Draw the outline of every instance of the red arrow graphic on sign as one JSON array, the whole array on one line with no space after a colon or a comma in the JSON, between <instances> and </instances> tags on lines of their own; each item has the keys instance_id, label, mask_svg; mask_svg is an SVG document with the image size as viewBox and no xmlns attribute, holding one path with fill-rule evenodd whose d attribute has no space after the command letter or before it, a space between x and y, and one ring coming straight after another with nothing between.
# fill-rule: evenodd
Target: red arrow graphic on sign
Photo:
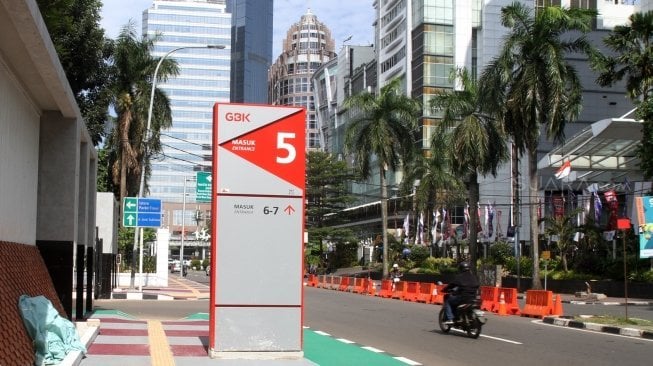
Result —
<instances>
[{"instance_id":1,"label":"red arrow graphic on sign","mask_svg":"<svg viewBox=\"0 0 653 366\"><path fill-rule=\"evenodd\" d=\"M290 215L296 210L290 205L289 205L283 210L289 215Z\"/></svg>"},{"instance_id":2,"label":"red arrow graphic on sign","mask_svg":"<svg viewBox=\"0 0 653 366\"><path fill-rule=\"evenodd\" d=\"M219 144L225 149L303 190L305 185L305 176L304 172L305 158L305 114L301 111L290 115L274 123L238 136L233 139ZM292 148L293 154L288 153ZM290 156L292 159L287 160Z\"/></svg>"}]
</instances>

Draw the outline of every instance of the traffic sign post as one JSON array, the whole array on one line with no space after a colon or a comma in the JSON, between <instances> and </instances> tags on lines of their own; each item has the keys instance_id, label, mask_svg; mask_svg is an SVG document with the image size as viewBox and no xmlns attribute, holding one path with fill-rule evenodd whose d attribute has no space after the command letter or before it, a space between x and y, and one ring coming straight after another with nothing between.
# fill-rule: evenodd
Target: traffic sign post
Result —
<instances>
[{"instance_id":1,"label":"traffic sign post","mask_svg":"<svg viewBox=\"0 0 653 366\"><path fill-rule=\"evenodd\" d=\"M123 208L122 223L123 227L160 227L161 225L162 207L160 199L132 197L125 197L123 201Z\"/></svg>"},{"instance_id":2,"label":"traffic sign post","mask_svg":"<svg viewBox=\"0 0 653 366\"><path fill-rule=\"evenodd\" d=\"M211 357L224 357L232 351L278 355L282 358L302 356L302 308L305 166L305 112L303 108L236 104L217 104L214 108L213 171L214 200L212 206L212 227L211 300L209 350ZM242 269L242 263L247 263L247 271Z\"/></svg>"},{"instance_id":3,"label":"traffic sign post","mask_svg":"<svg viewBox=\"0 0 653 366\"><path fill-rule=\"evenodd\" d=\"M208 172L196 172L196 202L211 202L212 198L212 174Z\"/></svg>"}]
</instances>

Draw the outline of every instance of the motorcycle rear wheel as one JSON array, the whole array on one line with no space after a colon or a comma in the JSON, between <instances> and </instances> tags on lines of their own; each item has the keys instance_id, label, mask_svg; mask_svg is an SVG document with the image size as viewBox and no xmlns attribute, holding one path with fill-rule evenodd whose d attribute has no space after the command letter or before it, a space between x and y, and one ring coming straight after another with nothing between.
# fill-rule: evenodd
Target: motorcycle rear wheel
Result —
<instances>
[{"instance_id":1,"label":"motorcycle rear wheel","mask_svg":"<svg viewBox=\"0 0 653 366\"><path fill-rule=\"evenodd\" d=\"M477 339L480 335L481 334L482 324L480 320L476 317L472 317L474 318L471 320L470 324L466 330L467 335L471 338Z\"/></svg>"},{"instance_id":2,"label":"motorcycle rear wheel","mask_svg":"<svg viewBox=\"0 0 653 366\"><path fill-rule=\"evenodd\" d=\"M442 331L442 332L446 333L449 332L452 326L449 324L444 324L445 319L446 315L445 314L445 310L443 306L440 312L439 311L438 320L439 326Z\"/></svg>"}]
</instances>

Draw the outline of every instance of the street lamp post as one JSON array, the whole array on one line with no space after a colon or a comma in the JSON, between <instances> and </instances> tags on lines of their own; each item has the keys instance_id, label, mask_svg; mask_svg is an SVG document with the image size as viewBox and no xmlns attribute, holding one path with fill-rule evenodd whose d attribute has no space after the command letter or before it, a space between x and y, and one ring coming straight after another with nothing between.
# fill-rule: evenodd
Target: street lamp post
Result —
<instances>
[{"instance_id":1,"label":"street lamp post","mask_svg":"<svg viewBox=\"0 0 653 366\"><path fill-rule=\"evenodd\" d=\"M141 171L138 198L144 197L145 163L145 159L147 155L147 142L149 141L151 133L151 124L153 105L156 86L157 77L159 69L162 63L170 54L183 49L224 49L225 45L206 45L202 46L184 46L175 48L169 51L160 58L156 66L153 77L150 98L144 144L144 150L141 165ZM137 254L138 242L138 233L140 229L141 233L143 228L135 227L134 240L132 255L132 270L130 287L134 289L135 281L135 266ZM141 278L139 289L142 292L142 273L139 275ZM140 246L142 246L142 234Z\"/></svg>"}]
</instances>

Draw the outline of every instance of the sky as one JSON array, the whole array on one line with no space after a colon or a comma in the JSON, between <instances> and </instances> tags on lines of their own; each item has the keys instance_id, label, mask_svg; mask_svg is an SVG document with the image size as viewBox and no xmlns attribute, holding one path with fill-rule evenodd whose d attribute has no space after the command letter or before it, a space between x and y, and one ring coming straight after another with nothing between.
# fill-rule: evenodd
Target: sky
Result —
<instances>
[{"instance_id":1,"label":"sky","mask_svg":"<svg viewBox=\"0 0 653 366\"><path fill-rule=\"evenodd\" d=\"M273 41L273 63L281 51L282 41L291 25L300 21L301 16L306 13L309 8L314 15L331 30L336 46L335 52L339 52L344 41L351 35L348 45L368 45L374 43L374 29L372 25L375 17L373 5L373 0L274 0ZM141 29L142 12L152 4L152 0L103 0L102 17L101 24L109 38L115 38L123 25L132 19L136 22L138 31Z\"/></svg>"}]
</instances>

